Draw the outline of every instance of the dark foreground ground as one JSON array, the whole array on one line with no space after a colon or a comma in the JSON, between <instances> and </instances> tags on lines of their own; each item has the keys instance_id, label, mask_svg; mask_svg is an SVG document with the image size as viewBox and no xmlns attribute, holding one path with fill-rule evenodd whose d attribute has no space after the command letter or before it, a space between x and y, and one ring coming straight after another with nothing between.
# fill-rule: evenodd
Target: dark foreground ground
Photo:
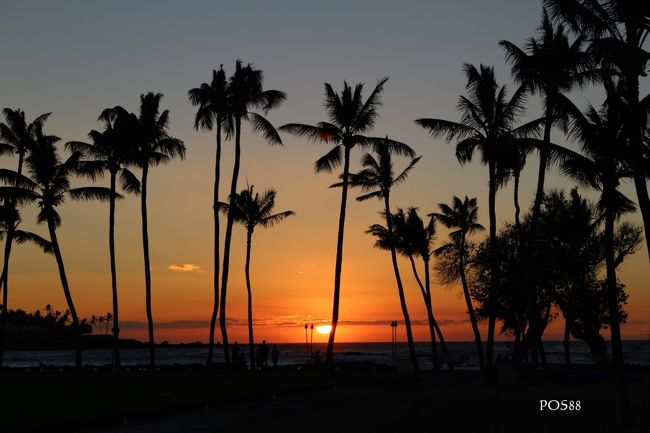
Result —
<instances>
[{"instance_id":1,"label":"dark foreground ground","mask_svg":"<svg viewBox=\"0 0 650 433\"><path fill-rule=\"evenodd\" d=\"M624 427L618 414L614 383L605 375L583 370L570 372L559 370L535 386L522 379L513 384L488 387L479 373L466 371L426 373L421 381L397 377L390 371L348 366L335 371L286 369L254 373L242 372L227 375L223 372L205 373L198 370L178 370L160 371L155 379L145 372L132 372L116 377L107 372L87 372L80 378L69 372L3 371L0 432L39 432L80 431L108 433L261 432L396 432L421 430L471 432L599 432L650 431L650 376L647 370L630 372L628 383L638 424L632 431ZM541 399L580 402L580 410L539 411Z\"/></svg>"}]
</instances>

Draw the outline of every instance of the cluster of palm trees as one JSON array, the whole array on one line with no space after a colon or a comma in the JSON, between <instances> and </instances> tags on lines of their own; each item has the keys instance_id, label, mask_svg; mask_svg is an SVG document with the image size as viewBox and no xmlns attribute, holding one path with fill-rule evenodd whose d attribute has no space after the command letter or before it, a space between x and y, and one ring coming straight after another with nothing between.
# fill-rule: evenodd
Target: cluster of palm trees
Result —
<instances>
[{"instance_id":1,"label":"cluster of palm trees","mask_svg":"<svg viewBox=\"0 0 650 433\"><path fill-rule=\"evenodd\" d=\"M61 218L57 210L68 197L74 200L100 200L109 202L109 245L111 268L113 302L112 321L114 361L116 369L120 370L118 291L114 241L116 200L123 197L117 192L118 177L123 192L140 194L141 200L143 245L145 269L147 315L149 327L149 343L151 351L151 366L155 367L153 324L151 308L151 287L147 222L147 177L150 168L167 162L176 157L184 158L185 149L183 141L168 135L169 111L160 109L161 93L148 93L141 96L139 114L130 113L121 106L104 109L98 120L104 124L101 131L93 130L89 133L90 143L74 141L64 143L69 156L62 158L58 144L61 138L45 133L44 124L50 114L41 115L29 124L21 110L4 109L3 113L6 121L0 125L1 150L3 154L15 154L19 157L17 170L1 169L0 174L5 184L2 188L2 225L6 234L4 262L2 277L3 303L3 318L7 308L10 254L12 242L35 241L46 253L53 253L56 259L60 278L76 339L75 364L79 370L82 365L82 358L79 319L68 280L57 233ZM27 205L37 205L38 211L37 222L48 227L49 240L31 233L18 230L20 219L19 208ZM85 177L95 181L106 173L110 176L110 187L91 186L72 188L71 181L76 177ZM140 180L129 170L134 167L140 168L141 176Z\"/></svg>"},{"instance_id":2,"label":"cluster of palm trees","mask_svg":"<svg viewBox=\"0 0 650 433\"><path fill-rule=\"evenodd\" d=\"M371 136L388 78L381 79L364 99L364 84L344 85L339 93L326 82L324 102L327 119L316 124L288 123L276 129L265 116L287 98L283 91L263 89L263 72L255 66L237 61L232 75L228 77L223 66L213 72L211 81L187 92L191 104L197 108L194 129L214 131L216 143L213 200L214 236L214 301L210 323L207 365L212 365L216 324L218 318L226 363L230 364L227 323L227 301L233 225L240 222L246 229L246 276L251 363L254 367L254 342L250 269L252 237L255 227L269 227L294 214L290 211L274 213L276 190L257 192L252 185L238 192L242 147L242 126L247 122L272 145L283 144L278 131L333 145L315 164L315 172L330 172L342 168L336 186L341 192L334 277L333 310L326 358L331 364L339 316L346 213L350 188L362 190L357 200L380 199L384 224L374 224L367 230L377 238L377 246L389 251L414 370L419 370L397 254L408 258L427 311L435 368L438 368L436 337L446 357L444 338L433 313L430 270L432 256L452 257L453 266L438 271L461 282L481 366L491 382L494 362L494 344L501 279L499 261L496 195L512 179L514 183L514 223L522 246L526 312L529 322L523 343L535 370L545 321L539 306L541 271L537 256L549 168L557 162L562 173L584 187L599 191L598 211L603 224L607 294L614 360L621 396L625 399L615 249L616 223L623 214L636 210L634 204L618 190L622 179L633 179L648 244L650 227L648 114L650 98L639 96L639 77L644 76L650 54L642 48L650 29L650 5L622 0L543 0L544 10L538 36L531 37L522 48L510 41L500 41L517 87L510 97L491 66L464 64L467 94L459 98L460 121L424 118L414 121L435 136L455 143L456 156L461 165L470 163L477 153L488 170L487 292L482 310L488 319L485 349L479 330L467 268L472 249L469 237L485 229L479 224L477 199L453 197L451 205L443 204L424 221L416 208L391 210L391 190L404 181L420 159L409 145L390 138ZM61 222L57 209L67 197L83 200L99 199L109 201L109 243L113 305L114 360L119 370L119 326L118 291L114 236L118 181L124 193L140 194L146 301L151 369L156 368L147 218L147 182L150 168L185 156L184 142L168 134L169 112L160 108L161 93L142 94L138 115L117 106L101 112L102 131L90 131L90 143L72 141L64 145L70 155L63 159L57 146L60 138L43 132L48 113L28 123L22 110L4 109L5 123L0 124L0 152L19 156L16 170L1 169L2 225L6 238L2 277L3 309L6 313L11 244L31 241L56 257L62 286L75 329L79 325L56 231ZM539 157L535 195L529 215L522 218L518 184L526 161L533 152ZM601 106L580 110L566 95L585 85L602 86L606 97ZM48 226L49 239L19 229L21 207L32 204L39 206L38 222ZM224 141L234 143L234 157L227 201L220 201L221 155ZM544 105L541 117L522 123L529 94L542 97ZM108 173L109 187L70 187L71 178L79 175L94 180ZM580 146L580 152L559 145L551 139L554 126ZM436 221L450 230L448 242L433 249ZM352 151L362 149L360 172L351 172ZM393 156L407 157L407 167L395 175ZM222 251L220 211L227 217ZM424 283L417 268L416 257L423 261ZM77 365L81 366L81 349L77 344ZM131 171L137 167L140 178Z\"/></svg>"}]
</instances>

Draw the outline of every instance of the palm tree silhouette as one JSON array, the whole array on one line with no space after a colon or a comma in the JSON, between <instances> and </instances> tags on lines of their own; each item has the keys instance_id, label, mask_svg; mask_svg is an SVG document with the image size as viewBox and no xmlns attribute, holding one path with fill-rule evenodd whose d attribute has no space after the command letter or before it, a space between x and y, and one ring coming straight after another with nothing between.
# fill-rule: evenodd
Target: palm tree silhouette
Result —
<instances>
[{"instance_id":1,"label":"palm tree silhouette","mask_svg":"<svg viewBox=\"0 0 650 433\"><path fill-rule=\"evenodd\" d=\"M445 360L449 368L453 369L448 356L445 340L433 313L430 286L430 259L432 254L431 245L435 237L435 220L431 218L426 226L417 213L417 208L410 207L405 214L404 209L399 209L391 216L393 223L393 237L397 251L409 259L415 279L420 289L427 311L432 350L432 363L435 370L439 369L436 342L436 332L440 341ZM390 250L390 237L387 229L383 226L376 224L371 227L372 232L378 239L376 246L386 250ZM423 284L417 269L414 257L418 256L422 259L425 271L425 283Z\"/></svg>"},{"instance_id":2,"label":"palm tree silhouette","mask_svg":"<svg viewBox=\"0 0 650 433\"><path fill-rule=\"evenodd\" d=\"M380 96L388 79L387 77L380 80L364 102L362 98L363 83L357 84L353 89L346 81L340 94L336 93L329 83L325 83L325 98L324 105L330 122L320 122L316 125L293 123L284 125L278 129L312 140L310 141L331 142L334 146L330 151L315 162L315 172L331 172L343 163L343 170L341 176L341 201L339 217L334 282L333 309L331 325L332 329L329 335L326 358L327 363L333 363L333 350L339 315L339 310L344 231L350 170L350 152L356 146L366 149L383 144L399 154L414 157L414 152L410 147L397 141L363 135L373 127L378 116L378 109L381 105Z\"/></svg>"},{"instance_id":3,"label":"palm tree silhouette","mask_svg":"<svg viewBox=\"0 0 650 433\"><path fill-rule=\"evenodd\" d=\"M458 270L457 274L461 281L465 300L475 340L481 370L485 371L486 365L480 333L478 328L476 316L472 303L466 273L466 262L468 253L467 246L467 237L471 235L484 230L483 226L478 223L478 207L476 198L469 199L466 195L463 200L453 195L451 206L443 203L438 204L440 212L431 214L436 220L452 231L449 234L450 242L436 249L433 254L439 255L448 252L456 256Z\"/></svg>"},{"instance_id":4,"label":"palm tree silhouette","mask_svg":"<svg viewBox=\"0 0 650 433\"><path fill-rule=\"evenodd\" d=\"M250 270L252 239L253 232L257 226L268 228L282 221L289 216L296 214L292 211L285 211L277 213L273 213L275 204L276 190L272 189L268 189L261 195L254 191L254 186L250 185L230 200L230 204L222 202L220 204L220 210L225 214L232 214L234 221L243 224L246 229L247 237L247 241L245 271L248 300L247 306L248 314L249 351L251 370L255 370L255 355L253 328L252 295L250 276Z\"/></svg>"},{"instance_id":5,"label":"palm tree silhouette","mask_svg":"<svg viewBox=\"0 0 650 433\"><path fill-rule=\"evenodd\" d=\"M647 127L647 97L640 101L639 94L639 77L647 75L646 69L650 54L643 47L650 32L650 6L645 1L611 0L602 3L597 0L544 0L544 5L550 10L552 18L567 23L576 34L585 34L590 40L590 51L605 68L614 68L623 81L623 91L627 102L624 120L626 132L629 142L630 154L626 156L634 172L633 178L644 225L647 250L650 259L650 200L647 184L647 144L644 144L643 132Z\"/></svg>"},{"instance_id":6,"label":"palm tree silhouette","mask_svg":"<svg viewBox=\"0 0 650 433\"><path fill-rule=\"evenodd\" d=\"M41 128L51 113L40 115L32 122L28 124L25 118L25 114L22 110L5 108L3 112L6 121L0 124L0 155L14 154L18 156L17 174L22 175L24 159L34 141L34 135L36 130ZM0 277L0 289L3 293L3 300L2 331L0 331L0 366L2 366L3 359L4 329L7 312L8 294L8 278L10 258L12 246L20 220L20 215L15 203L21 197L16 197L16 194L20 195L16 178L12 186L2 193L2 223L6 237L5 241L2 273ZM23 238L37 235L31 233L22 231L20 235Z\"/></svg>"},{"instance_id":7,"label":"palm tree silhouette","mask_svg":"<svg viewBox=\"0 0 650 433\"><path fill-rule=\"evenodd\" d=\"M241 150L241 128L242 120L250 122L254 132L261 133L270 145L282 145L281 139L275 127L262 115L249 110L260 109L266 114L270 110L279 106L286 98L286 93L276 90L263 90L263 72L250 64L243 66L239 59L236 63L235 71L228 82L228 98L234 124L235 152L229 199L234 199L237 191L237 182L240 168ZM226 365L230 363L230 359L226 321L226 301L230 261L230 251L234 216L229 213L227 217L226 231L224 237L224 251L222 271L219 319ZM232 201L229 208L234 209Z\"/></svg>"},{"instance_id":8,"label":"palm tree silhouette","mask_svg":"<svg viewBox=\"0 0 650 433\"><path fill-rule=\"evenodd\" d=\"M195 118L194 129L216 130L216 148L214 176L213 201L214 245L214 267L213 280L214 298L213 307L210 324L207 363L208 367L212 362L214 347L214 336L219 303L219 271L220 267L219 242L220 233L219 214L219 198L220 166L222 143L222 129L225 129L227 139L232 134L232 118L228 107L227 82L223 66L217 71L213 70L213 75L211 83L202 83L200 87L191 89L188 93L189 100L193 106L198 106Z\"/></svg>"},{"instance_id":9,"label":"palm tree silhouette","mask_svg":"<svg viewBox=\"0 0 650 433\"><path fill-rule=\"evenodd\" d=\"M411 160L406 168L398 175L394 175L391 153L391 149L387 146L378 145L374 150L375 155L366 152L362 157L361 162L364 168L359 172L351 176L350 185L361 189L364 194L356 198L358 202L373 198L383 199L384 209L384 214L386 218L386 234L391 255L392 263L397 285L399 298L405 325L410 356L414 371L419 373L419 368L413 338L410 319L406 303L405 295L397 260L395 235L393 230L394 224L390 208L390 192L393 187L405 181L409 173L421 157L416 157ZM371 226L367 233L373 234L375 226ZM375 245L381 247L382 242L380 238ZM336 186L343 186L342 182Z\"/></svg>"},{"instance_id":10,"label":"palm tree silhouette","mask_svg":"<svg viewBox=\"0 0 650 433\"><path fill-rule=\"evenodd\" d=\"M628 138L625 117L627 113L623 82L615 83L608 78L604 83L607 94L606 100L598 110L590 104L583 114L566 96L561 98L562 109L568 114L570 121L569 136L580 144L583 155L575 155L562 161L561 170L580 184L600 191L600 198L597 204L604 220L604 239L606 270L606 283L609 307L611 338L613 361L622 413L624 420L633 423L634 417L631 407L624 375L623 354L621 339L618 290L617 283L614 238L615 223L623 214L636 211L634 203L622 194L618 189L621 179L634 176L625 159L625 142Z\"/></svg>"},{"instance_id":11,"label":"palm tree silhouette","mask_svg":"<svg viewBox=\"0 0 650 433\"><path fill-rule=\"evenodd\" d=\"M116 192L117 179L119 174L122 189L128 193L140 194L140 183L137 178L126 166L136 164L135 155L136 143L133 137L137 119L121 107L103 110L98 120L103 122L103 131L92 130L88 135L93 144L75 141L66 143L66 149L83 154L85 158L83 169L85 173L94 179L99 176L103 176L105 171L109 173L110 196L109 201L109 252L110 260L113 319L113 357L115 369L119 374L121 367L121 363L119 347L119 313L117 279L115 245L115 216L116 200L123 197Z\"/></svg>"},{"instance_id":12,"label":"palm tree silhouette","mask_svg":"<svg viewBox=\"0 0 650 433\"><path fill-rule=\"evenodd\" d=\"M529 135L534 134L540 123L538 119L517 127L515 124L524 111L525 87L520 85L508 101L506 86L499 87L496 81L493 67L482 65L478 68L467 63L462 67L468 81L466 86L470 97L460 96L458 108L462 115L460 123L445 120L425 118L417 119L416 123L428 130L434 138L445 134L447 142L457 138L456 157L462 165L471 161L476 150L480 150L482 162L488 166L489 174L489 222L491 269L490 305L494 304L497 291L498 273L496 258L496 197L497 189L504 184L505 178L500 167L509 149L521 142L521 146L530 145ZM486 354L486 371L488 380L492 380L492 370L494 334L496 320L494 308L488 308L489 312Z\"/></svg>"},{"instance_id":13,"label":"palm tree silhouette","mask_svg":"<svg viewBox=\"0 0 650 433\"><path fill-rule=\"evenodd\" d=\"M61 224L61 218L57 211L57 207L64 203L66 195L75 200L109 200L111 193L110 189L101 187L88 187L70 188L71 177L84 173L80 169L82 153L74 152L65 160L61 160L56 149L56 144L59 140L57 136L47 135L39 128L36 132L34 143L25 159L29 178L20 175L20 182L27 189L32 191L31 199L37 202L40 209L37 218L37 222L47 224L50 237L50 242L56 259L61 282L69 312L72 317L72 325L75 337L75 366L80 371L82 364L81 342L79 324L79 320L67 278L62 255L56 232L57 227Z\"/></svg>"},{"instance_id":14,"label":"palm tree silhouette","mask_svg":"<svg viewBox=\"0 0 650 433\"><path fill-rule=\"evenodd\" d=\"M185 147L182 141L169 135L167 131L169 122L169 110L160 111L160 101L163 94L150 92L140 96L140 106L138 120L138 125L134 134L138 148L136 154L137 165L142 169L141 186L141 209L146 299L146 310L148 325L148 332L150 359L150 367L152 374L155 370L155 345L151 297L151 282L147 209L147 184L149 168L167 163L177 157L184 160L185 152Z\"/></svg>"},{"instance_id":15,"label":"palm tree silhouette","mask_svg":"<svg viewBox=\"0 0 650 433\"><path fill-rule=\"evenodd\" d=\"M588 53L582 51L585 39L581 34L571 44L563 25L554 26L545 10L544 10L538 38L530 37L523 50L512 43L504 40L499 43L506 52L506 58L512 66L512 75L516 82L525 86L532 93L537 93L544 97L544 126L543 139L539 151L539 164L537 185L528 235L528 242L531 246L537 237L541 206L544 195L545 176L551 159L551 128L558 120L557 98L563 93L571 91L574 87L583 85L599 76L600 71L591 70L591 59ZM537 293L535 262L532 252L534 248L528 248L527 266L528 270L528 293L531 322L527 340L531 344L533 369L537 368L537 349L540 336L538 311L536 311Z\"/></svg>"}]
</instances>

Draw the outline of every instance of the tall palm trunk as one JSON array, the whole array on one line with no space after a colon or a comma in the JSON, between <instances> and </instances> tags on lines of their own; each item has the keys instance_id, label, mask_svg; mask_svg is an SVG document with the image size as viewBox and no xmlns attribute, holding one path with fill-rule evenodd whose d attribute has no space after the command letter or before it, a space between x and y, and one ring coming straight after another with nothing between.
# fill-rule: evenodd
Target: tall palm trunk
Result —
<instances>
[{"instance_id":1,"label":"tall palm trunk","mask_svg":"<svg viewBox=\"0 0 650 433\"><path fill-rule=\"evenodd\" d=\"M16 225L16 221L8 221L7 234L5 244L3 263L3 270L0 279L0 289L2 289L2 315L0 319L0 368L3 364L5 341L6 323L8 312L8 287L9 261ZM24 154L20 152L17 171L19 177L22 173ZM17 180L16 180L15 186L19 185Z\"/></svg>"},{"instance_id":2,"label":"tall palm trunk","mask_svg":"<svg viewBox=\"0 0 650 433\"><path fill-rule=\"evenodd\" d=\"M343 253L344 229L345 222L347 201L349 178L350 154L350 147L344 144L344 164L342 178L342 187L340 213L338 227L336 256L333 304L332 322L331 324L332 328L329 336L326 357L326 362L329 364L333 363L333 355L335 335L337 328L339 316L339 306L340 294L341 276Z\"/></svg>"},{"instance_id":3,"label":"tall palm trunk","mask_svg":"<svg viewBox=\"0 0 650 433\"><path fill-rule=\"evenodd\" d=\"M75 366L78 373L81 373L82 363L81 338L78 318L75 306L70 291L62 257L56 234L56 226L54 221L49 217L47 222L51 241L57 264L61 282L63 289L67 305L72 317L72 324L75 342Z\"/></svg>"},{"instance_id":4,"label":"tall palm trunk","mask_svg":"<svg viewBox=\"0 0 650 433\"><path fill-rule=\"evenodd\" d=\"M614 187L610 186L605 186L605 190L606 198L604 244L605 242L606 265L607 299L608 297L613 363L621 415L625 423L634 424L634 417L624 375L623 355L620 325L619 306L618 294L616 276L616 267L614 259L614 224L615 218L613 206Z\"/></svg>"},{"instance_id":5,"label":"tall palm trunk","mask_svg":"<svg viewBox=\"0 0 650 433\"><path fill-rule=\"evenodd\" d=\"M567 305L567 311L565 311L565 325L563 338L563 342L565 363L567 367L571 365L570 342L571 317L569 310Z\"/></svg>"},{"instance_id":6,"label":"tall palm trunk","mask_svg":"<svg viewBox=\"0 0 650 433\"><path fill-rule=\"evenodd\" d=\"M414 372L417 373L420 371L412 333L411 324L405 298L405 295L398 266L396 250L392 238L393 238L392 223L390 216L390 208L389 191L384 191L384 201L387 224L387 229L390 242L391 259L396 280L401 307L404 319L410 356Z\"/></svg>"},{"instance_id":7,"label":"tall palm trunk","mask_svg":"<svg viewBox=\"0 0 650 433\"><path fill-rule=\"evenodd\" d=\"M430 277L428 260L423 258L425 270L425 287L423 285L416 267L413 257L409 255L409 258L411 263L415 278L421 290L427 311L429 327L431 336L432 352L432 358L434 369L438 369L439 367L437 359L437 349L435 335L437 334L445 361L449 369L453 370L449 357L444 337L437 322L433 313L430 286Z\"/></svg>"},{"instance_id":8,"label":"tall palm trunk","mask_svg":"<svg viewBox=\"0 0 650 433\"><path fill-rule=\"evenodd\" d=\"M464 258L465 254L465 238L463 234L460 242L459 261L459 271L465 300L476 345L480 370L484 372L486 371L486 366L482 343L475 312L472 303L465 271L465 262Z\"/></svg>"},{"instance_id":9,"label":"tall palm trunk","mask_svg":"<svg viewBox=\"0 0 650 433\"><path fill-rule=\"evenodd\" d=\"M113 309L113 349L114 365L117 373L119 373L121 368L120 352L119 347L119 323L118 302L117 279L116 265L115 248L115 238L114 234L115 228L115 211L116 177L116 172L111 170L110 177L109 219L109 249L111 272L112 301Z\"/></svg>"},{"instance_id":10,"label":"tall palm trunk","mask_svg":"<svg viewBox=\"0 0 650 433\"><path fill-rule=\"evenodd\" d=\"M214 270L213 279L214 297L213 308L210 323L209 339L208 354L206 364L208 367L212 363L214 348L214 338L216 322L219 305L219 269L220 265L219 244L220 227L219 218L219 202L218 198L219 194L220 170L221 148L221 118L217 119L216 145L215 166L215 175L213 195L213 210L214 232L214 260L213 264Z\"/></svg>"},{"instance_id":11,"label":"tall palm trunk","mask_svg":"<svg viewBox=\"0 0 650 433\"><path fill-rule=\"evenodd\" d=\"M253 321L252 304L252 295L250 279L250 260L251 252L252 234L252 230L247 230L247 245L246 256L245 271L248 300L247 301L248 323L249 345L249 351L251 370L255 370L256 366L255 364L254 349Z\"/></svg>"},{"instance_id":12,"label":"tall palm trunk","mask_svg":"<svg viewBox=\"0 0 650 433\"><path fill-rule=\"evenodd\" d=\"M544 145L540 152L540 160L538 172L538 180L531 218L530 229L528 236L528 255L527 260L528 282L528 312L530 320L528 335L526 339L528 348L531 353L531 359L533 371L537 371L538 363L538 345L537 345L539 326L539 316L537 311L536 266L534 254L539 219L541 212L541 205L543 200L545 179L549 158L549 150L551 135L553 111L553 106L548 92L546 92L545 122L543 139Z\"/></svg>"},{"instance_id":13,"label":"tall palm trunk","mask_svg":"<svg viewBox=\"0 0 650 433\"><path fill-rule=\"evenodd\" d=\"M431 294L430 267L429 269L429 257L423 259L425 270L425 284L427 296L427 301L426 301L430 311L430 319L438 336L445 360L449 369L453 371L453 367L450 361L446 345L446 343L440 328L433 314Z\"/></svg>"},{"instance_id":14,"label":"tall palm trunk","mask_svg":"<svg viewBox=\"0 0 650 433\"><path fill-rule=\"evenodd\" d=\"M224 243L224 250L222 274L220 305L220 314L219 319L222 336L225 362L228 366L230 363L230 356L228 344L228 340L226 318L226 300L230 260L230 254L232 233L234 221L234 215L232 209L234 209L234 202L237 191L237 182L239 173L241 150L240 146L241 132L241 117L237 117L235 121L235 152L233 170L230 192L229 207Z\"/></svg>"},{"instance_id":15,"label":"tall palm trunk","mask_svg":"<svg viewBox=\"0 0 650 433\"><path fill-rule=\"evenodd\" d=\"M493 376L492 366L493 360L493 352L496 318L496 312L495 305L498 281L496 256L497 252L496 247L496 163L492 155L489 162L489 238L490 260L490 283L488 305L488 331L486 351L486 371L489 382L492 382Z\"/></svg>"},{"instance_id":16,"label":"tall palm trunk","mask_svg":"<svg viewBox=\"0 0 650 433\"><path fill-rule=\"evenodd\" d=\"M520 176L520 172L517 171L514 175L514 196L515 218L515 224L518 232L520 232L520 213L521 213L519 201L519 190Z\"/></svg>"},{"instance_id":17,"label":"tall palm trunk","mask_svg":"<svg viewBox=\"0 0 650 433\"><path fill-rule=\"evenodd\" d=\"M642 142L641 129L641 122L639 114L639 79L637 74L633 73L625 76L629 114L626 117L628 122L627 127L629 137L634 156L632 160L633 175L636 192L644 226L647 252L650 260L650 200L647 185L647 171L643 164L644 158L644 147Z\"/></svg>"},{"instance_id":18,"label":"tall palm trunk","mask_svg":"<svg viewBox=\"0 0 650 433\"><path fill-rule=\"evenodd\" d=\"M150 259L149 254L148 224L146 198L147 200L147 190L148 164L144 164L142 168L141 197L142 238L143 240L144 264L145 281L146 311L148 326L148 330L150 362L150 369L153 374L155 371L155 349L154 330L152 310L151 289Z\"/></svg>"}]
</instances>

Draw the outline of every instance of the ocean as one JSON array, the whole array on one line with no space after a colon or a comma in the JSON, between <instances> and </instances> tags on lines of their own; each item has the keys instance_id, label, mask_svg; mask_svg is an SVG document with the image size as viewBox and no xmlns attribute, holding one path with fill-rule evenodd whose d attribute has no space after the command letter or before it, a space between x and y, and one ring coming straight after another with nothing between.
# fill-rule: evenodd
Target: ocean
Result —
<instances>
[{"instance_id":1,"label":"ocean","mask_svg":"<svg viewBox=\"0 0 650 433\"><path fill-rule=\"evenodd\" d=\"M390 342L378 343L335 343L335 360L342 362L368 362L386 365L392 365L392 346ZM51 350L53 351L6 351L4 358L4 365L10 367L32 368L37 367L65 367L74 365L74 351ZM166 347L157 347L156 352L157 365L195 365L204 364L208 348ZM447 342L451 361L455 368L471 370L478 369L478 364L474 342ZM650 342L642 340L623 341L624 357L626 363L646 366L650 364ZM305 343L277 344L280 354L279 365L295 365L310 362ZM111 350L96 349L83 351L83 361L86 366L102 366L111 364ZM126 366L148 365L148 349L121 349L122 364ZM591 364L592 360L587 345L580 341L571 341L571 363L586 365ZM548 341L544 343L548 363L559 364L564 363L563 345L561 341ZM423 369L432 369L430 342L416 343L418 358ZM510 357L512 353L511 342L495 342L495 356ZM406 343L397 343L397 359L409 359L408 348ZM326 349L326 343L313 343L312 353L319 351L324 356ZM215 350L215 362L223 362L223 352L218 346ZM248 355L248 345L240 345L241 349Z\"/></svg>"}]
</instances>

